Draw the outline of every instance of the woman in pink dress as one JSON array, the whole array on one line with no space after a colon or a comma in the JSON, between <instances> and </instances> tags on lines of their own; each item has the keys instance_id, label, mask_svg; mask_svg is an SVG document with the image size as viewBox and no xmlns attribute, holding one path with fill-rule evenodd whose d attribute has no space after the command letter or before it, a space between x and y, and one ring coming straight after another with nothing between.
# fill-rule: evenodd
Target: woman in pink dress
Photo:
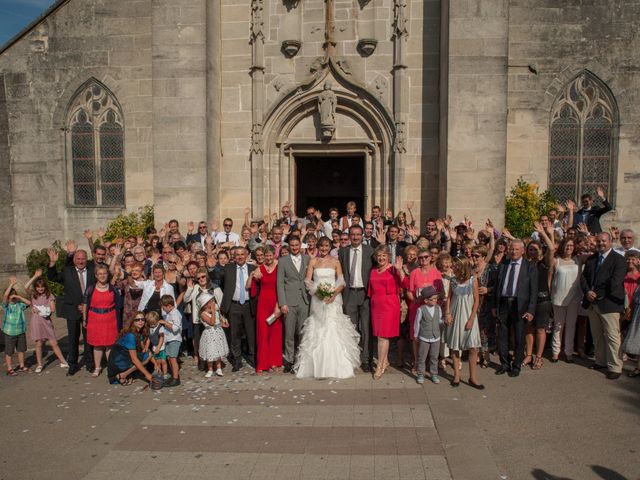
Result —
<instances>
[{"instance_id":1,"label":"woman in pink dress","mask_svg":"<svg viewBox=\"0 0 640 480\"><path fill-rule=\"evenodd\" d=\"M397 256L395 266L389 263L390 254L387 245L380 245L375 249L374 256L377 266L371 270L368 288L368 295L370 299L370 306L372 329L372 334L378 338L378 360L374 379L380 379L389 364L388 357L390 338L399 337L401 311L400 298L401 285L404 275L402 268L402 256Z\"/></svg>"},{"instance_id":2,"label":"woman in pink dress","mask_svg":"<svg viewBox=\"0 0 640 480\"><path fill-rule=\"evenodd\" d=\"M416 301L417 297L417 292L423 288L430 285L434 287L439 294L444 291L443 279L438 269L436 268L434 255L428 250L421 250L418 255L418 260L419 268L414 269L411 273L409 279L409 287L406 293L406 297L411 303L409 309L409 313L410 327L409 331L413 346L413 355L414 359L412 371L415 375L417 365L418 343L413 335L416 312L419 306L419 301Z\"/></svg>"},{"instance_id":3,"label":"woman in pink dress","mask_svg":"<svg viewBox=\"0 0 640 480\"><path fill-rule=\"evenodd\" d=\"M100 375L102 369L101 364L104 353L108 359L112 346L115 342L118 334L118 320L117 315L122 305L120 294L108 281L109 270L105 265L96 265L95 270L96 281L95 285L89 286L85 292L85 323L87 335L87 343L94 348L93 352L95 369L92 376L96 377Z\"/></svg>"}]
</instances>

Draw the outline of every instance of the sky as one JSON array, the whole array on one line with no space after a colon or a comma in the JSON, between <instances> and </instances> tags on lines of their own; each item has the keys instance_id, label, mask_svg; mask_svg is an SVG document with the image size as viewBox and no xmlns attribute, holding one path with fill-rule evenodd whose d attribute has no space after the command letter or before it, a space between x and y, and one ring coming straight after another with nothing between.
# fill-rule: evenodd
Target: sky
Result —
<instances>
[{"instance_id":1,"label":"sky","mask_svg":"<svg viewBox=\"0 0 640 480\"><path fill-rule=\"evenodd\" d=\"M0 46L3 45L53 4L55 0L0 0Z\"/></svg>"}]
</instances>

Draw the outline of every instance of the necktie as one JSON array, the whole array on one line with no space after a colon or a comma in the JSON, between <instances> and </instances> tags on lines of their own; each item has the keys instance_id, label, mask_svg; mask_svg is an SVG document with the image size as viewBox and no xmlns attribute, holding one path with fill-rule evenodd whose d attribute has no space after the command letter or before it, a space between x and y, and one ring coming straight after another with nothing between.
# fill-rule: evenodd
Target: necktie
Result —
<instances>
[{"instance_id":1,"label":"necktie","mask_svg":"<svg viewBox=\"0 0 640 480\"><path fill-rule=\"evenodd\" d=\"M84 275L85 269L80 270L79 268L77 271L78 273L81 291L83 295L84 294L86 286L85 284Z\"/></svg>"},{"instance_id":2,"label":"necktie","mask_svg":"<svg viewBox=\"0 0 640 480\"><path fill-rule=\"evenodd\" d=\"M514 293L514 288L515 272L517 264L517 262L512 262L511 264L511 268L508 275L506 292L508 296L513 297L517 296Z\"/></svg>"},{"instance_id":3,"label":"necktie","mask_svg":"<svg viewBox=\"0 0 640 480\"><path fill-rule=\"evenodd\" d=\"M391 256L390 261L391 259L391 264L395 264L396 252L396 245L395 243L391 243L390 242L389 247L391 254Z\"/></svg>"},{"instance_id":4,"label":"necktie","mask_svg":"<svg viewBox=\"0 0 640 480\"><path fill-rule=\"evenodd\" d=\"M229 233L224 234L226 235L226 242L229 242Z\"/></svg>"},{"instance_id":5,"label":"necktie","mask_svg":"<svg viewBox=\"0 0 640 480\"><path fill-rule=\"evenodd\" d=\"M604 255L602 254L600 254L598 260L594 273L593 283L595 284L596 278L599 271L603 262L604 262Z\"/></svg>"},{"instance_id":6,"label":"necktie","mask_svg":"<svg viewBox=\"0 0 640 480\"><path fill-rule=\"evenodd\" d=\"M239 298L239 302L241 305L245 303L245 284L244 271L244 267L242 266L240 267L239 267L240 289Z\"/></svg>"},{"instance_id":7,"label":"necktie","mask_svg":"<svg viewBox=\"0 0 640 480\"><path fill-rule=\"evenodd\" d=\"M350 277L350 286L353 287L356 274L357 259L358 251L357 249L352 249L352 259L349 273Z\"/></svg>"}]
</instances>

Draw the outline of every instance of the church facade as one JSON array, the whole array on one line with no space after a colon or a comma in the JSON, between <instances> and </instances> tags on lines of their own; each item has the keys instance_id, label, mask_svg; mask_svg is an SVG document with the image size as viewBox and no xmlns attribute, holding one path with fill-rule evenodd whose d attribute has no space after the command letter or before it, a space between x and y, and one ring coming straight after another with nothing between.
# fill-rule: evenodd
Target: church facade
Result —
<instances>
[{"instance_id":1,"label":"church facade","mask_svg":"<svg viewBox=\"0 0 640 480\"><path fill-rule=\"evenodd\" d=\"M361 213L376 205L404 211L409 203L418 222L447 213L460 220L466 214L478 224L491 217L498 226L503 220L504 198L519 177L553 191L562 200L604 188L615 209L606 218L620 227L640 225L640 213L633 203L640 197L640 38L637 34L640 0L582 1L504 0L60 0L0 51L0 214L4 228L0 230L0 264L21 263L29 249L43 247L55 239L80 238L85 228L95 228L121 212L153 203L158 221L234 218L239 223L247 206L256 218L275 211L288 200L299 210L310 204L323 209L355 200Z\"/></svg>"}]
</instances>

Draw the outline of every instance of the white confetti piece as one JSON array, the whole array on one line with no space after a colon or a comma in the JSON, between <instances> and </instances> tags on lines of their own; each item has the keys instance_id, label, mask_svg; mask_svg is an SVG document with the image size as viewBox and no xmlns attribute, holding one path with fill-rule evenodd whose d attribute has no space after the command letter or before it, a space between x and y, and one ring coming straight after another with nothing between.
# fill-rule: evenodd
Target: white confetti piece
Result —
<instances>
[{"instance_id":1,"label":"white confetti piece","mask_svg":"<svg viewBox=\"0 0 640 480\"><path fill-rule=\"evenodd\" d=\"M29 432L29 429L25 429L21 432L25 433Z\"/></svg>"}]
</instances>

